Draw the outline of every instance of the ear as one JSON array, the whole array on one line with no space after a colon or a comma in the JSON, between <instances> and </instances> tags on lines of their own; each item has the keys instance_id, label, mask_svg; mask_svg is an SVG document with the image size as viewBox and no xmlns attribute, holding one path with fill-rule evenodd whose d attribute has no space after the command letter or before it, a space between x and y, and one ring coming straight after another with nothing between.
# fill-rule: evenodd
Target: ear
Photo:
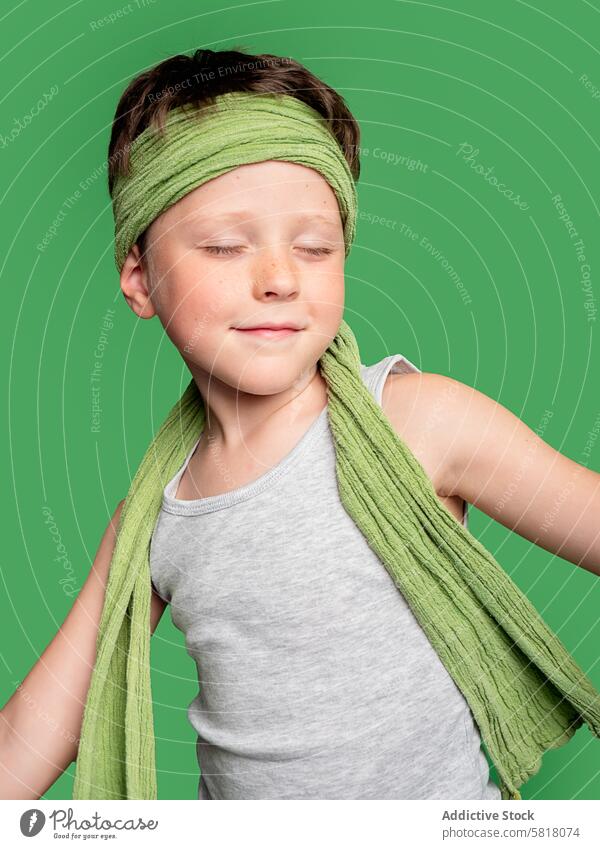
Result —
<instances>
[{"instance_id":1,"label":"ear","mask_svg":"<svg viewBox=\"0 0 600 849\"><path fill-rule=\"evenodd\" d=\"M132 247L128 254L120 274L120 287L129 306L140 318L149 319L157 313L150 298L150 282L146 265L142 259L140 250L136 242Z\"/></svg>"}]
</instances>

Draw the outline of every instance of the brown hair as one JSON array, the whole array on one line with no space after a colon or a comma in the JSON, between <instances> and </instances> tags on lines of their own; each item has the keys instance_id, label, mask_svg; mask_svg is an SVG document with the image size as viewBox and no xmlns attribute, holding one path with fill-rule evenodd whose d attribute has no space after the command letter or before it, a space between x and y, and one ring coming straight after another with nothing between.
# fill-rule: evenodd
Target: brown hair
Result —
<instances>
[{"instance_id":1,"label":"brown hair","mask_svg":"<svg viewBox=\"0 0 600 849\"><path fill-rule=\"evenodd\" d=\"M139 75L130 82L120 98L114 117L108 153L108 184L111 195L117 174L127 174L129 165L129 149L135 138L151 125L162 131L168 111L179 106L202 107L210 106L218 94L235 91L289 94L305 102L326 118L329 128L341 147L354 179L358 180L360 172L359 150L360 134L359 126L341 95L294 59L267 54L254 55L235 49L219 51L199 48L192 55L178 54L165 60ZM146 230L137 239L138 248L144 255Z\"/></svg>"}]
</instances>

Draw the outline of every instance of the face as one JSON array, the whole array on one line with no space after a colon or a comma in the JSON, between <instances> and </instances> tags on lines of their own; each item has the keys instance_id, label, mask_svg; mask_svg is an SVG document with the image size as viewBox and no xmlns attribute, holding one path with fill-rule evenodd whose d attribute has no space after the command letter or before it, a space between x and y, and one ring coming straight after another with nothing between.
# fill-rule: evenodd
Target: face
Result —
<instances>
[{"instance_id":1,"label":"face","mask_svg":"<svg viewBox=\"0 0 600 849\"><path fill-rule=\"evenodd\" d=\"M134 244L121 273L121 286L131 308L144 319L156 314L200 386L215 378L238 390L255 394L274 394L296 383L302 375L314 373L316 363L337 333L344 309L344 245L342 224L336 197L328 182L317 172L294 162L266 161L235 168L190 192L155 220L148 229L149 263L141 262L138 247ZM291 332L270 333L239 329L273 324L296 328Z\"/></svg>"}]
</instances>

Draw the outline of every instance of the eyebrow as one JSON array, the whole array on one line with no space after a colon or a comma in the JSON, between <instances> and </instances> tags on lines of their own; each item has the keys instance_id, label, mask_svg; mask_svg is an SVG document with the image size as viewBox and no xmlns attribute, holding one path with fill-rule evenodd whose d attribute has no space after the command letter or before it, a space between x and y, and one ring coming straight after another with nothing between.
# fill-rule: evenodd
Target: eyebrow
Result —
<instances>
[{"instance_id":1,"label":"eyebrow","mask_svg":"<svg viewBox=\"0 0 600 849\"><path fill-rule=\"evenodd\" d=\"M248 219L257 218L256 210L244 209L233 212L224 213L213 215L208 215L207 218L210 223L216 222L237 221ZM304 213L298 217L301 222L307 221L311 222L318 221L326 224L335 226L337 222L334 217L318 213ZM202 223L207 219L198 214L192 218L189 218L184 224L192 226Z\"/></svg>"}]
</instances>

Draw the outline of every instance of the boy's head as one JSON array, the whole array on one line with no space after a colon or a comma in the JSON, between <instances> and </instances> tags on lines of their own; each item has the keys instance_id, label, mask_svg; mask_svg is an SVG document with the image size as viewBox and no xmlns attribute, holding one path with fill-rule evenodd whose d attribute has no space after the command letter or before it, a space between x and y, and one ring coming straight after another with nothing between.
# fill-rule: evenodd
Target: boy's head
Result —
<instances>
[{"instance_id":1,"label":"boy's head","mask_svg":"<svg viewBox=\"0 0 600 849\"><path fill-rule=\"evenodd\" d=\"M321 172L298 162L267 159L237 166L189 191L146 226L127 254L121 272L121 287L130 306L143 319L157 315L195 378L217 378L235 389L259 395L280 392L313 367L337 332L343 314L345 241L338 197ZM136 78L125 91L117 108L109 150L109 187L112 192L118 177L129 172L129 151L133 142L147 127L163 128L171 110L184 106L201 108L201 120L211 122L211 106L216 96L230 92L291 95L322 115L339 145L353 179L359 178L359 128L339 94L293 60L267 55L253 56L235 51L197 51L193 56L175 56ZM297 331L274 339L239 329L266 324L293 325Z\"/></svg>"}]
</instances>

